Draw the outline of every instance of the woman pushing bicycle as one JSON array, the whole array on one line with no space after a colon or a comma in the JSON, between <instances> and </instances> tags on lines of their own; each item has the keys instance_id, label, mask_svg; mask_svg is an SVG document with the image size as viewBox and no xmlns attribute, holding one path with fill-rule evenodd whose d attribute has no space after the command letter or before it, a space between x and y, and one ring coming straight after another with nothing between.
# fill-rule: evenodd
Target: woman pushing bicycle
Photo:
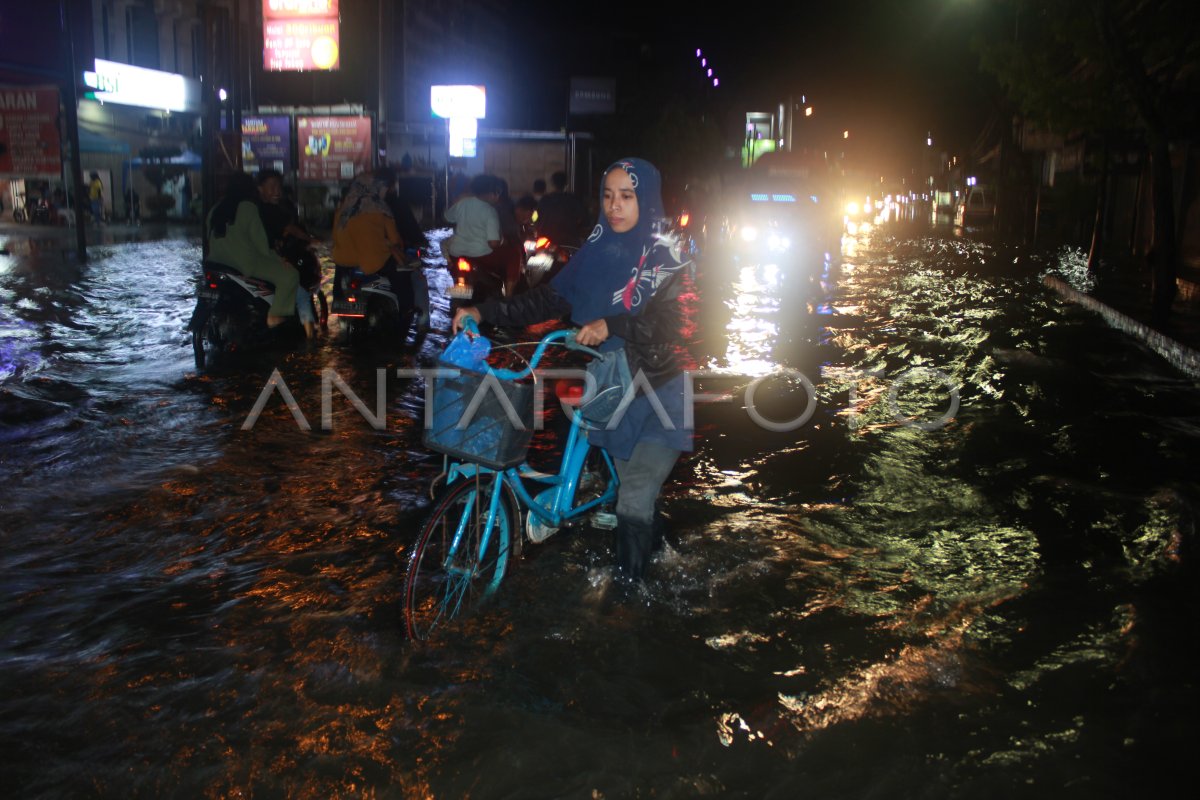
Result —
<instances>
[{"instance_id":1,"label":"woman pushing bicycle","mask_svg":"<svg viewBox=\"0 0 1200 800\"><path fill-rule=\"evenodd\" d=\"M607 426L590 429L587 441L606 450L614 459L620 484L617 500L616 577L631 583L641 582L650 554L661 539L661 524L656 517L656 502L662 486L682 451L692 450L692 431L685 428L684 377L678 356L682 319L678 300L683 287L679 274L689 262L682 258L678 240L662 232L664 217L660 176L653 164L631 157L610 165L603 175L600 217L586 243L551 282L506 300L495 300L457 310L452 327L456 333L468 317L500 326L523 326L566 316L581 326L575 341L607 353L624 348L634 386L651 387L651 394L641 390L627 407L619 409Z\"/></svg>"}]
</instances>

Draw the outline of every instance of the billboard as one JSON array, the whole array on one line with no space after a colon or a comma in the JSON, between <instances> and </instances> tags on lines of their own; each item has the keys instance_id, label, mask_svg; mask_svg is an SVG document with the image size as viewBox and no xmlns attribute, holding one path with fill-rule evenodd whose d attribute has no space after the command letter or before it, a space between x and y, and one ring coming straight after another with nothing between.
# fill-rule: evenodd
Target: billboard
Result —
<instances>
[{"instance_id":1,"label":"billboard","mask_svg":"<svg viewBox=\"0 0 1200 800\"><path fill-rule=\"evenodd\" d=\"M348 116L320 116L316 117L297 117L297 142L299 161L299 179L326 182L341 182L350 180L356 175L371 168L372 158L372 121L370 117Z\"/></svg>"},{"instance_id":2,"label":"billboard","mask_svg":"<svg viewBox=\"0 0 1200 800\"><path fill-rule=\"evenodd\" d=\"M243 116L241 127L242 156L243 168L249 172L256 172L262 169L273 169L285 174L291 168L291 136L290 117L285 115L278 116Z\"/></svg>"},{"instance_id":3,"label":"billboard","mask_svg":"<svg viewBox=\"0 0 1200 800\"><path fill-rule=\"evenodd\" d=\"M336 70L340 67L339 0L262 0L263 20L263 68L267 71L293 71Z\"/></svg>"},{"instance_id":4,"label":"billboard","mask_svg":"<svg viewBox=\"0 0 1200 800\"><path fill-rule=\"evenodd\" d=\"M62 169L59 131L57 123L59 114L59 89L53 86L18 86L0 85L0 176L23 177L54 177L60 175Z\"/></svg>"}]
</instances>

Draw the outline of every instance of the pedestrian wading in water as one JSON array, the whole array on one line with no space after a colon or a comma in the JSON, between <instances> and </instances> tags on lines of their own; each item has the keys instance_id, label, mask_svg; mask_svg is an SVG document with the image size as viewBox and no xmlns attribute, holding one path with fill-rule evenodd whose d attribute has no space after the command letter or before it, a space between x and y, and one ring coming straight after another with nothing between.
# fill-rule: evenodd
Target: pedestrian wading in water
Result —
<instances>
[{"instance_id":1,"label":"pedestrian wading in water","mask_svg":"<svg viewBox=\"0 0 1200 800\"><path fill-rule=\"evenodd\" d=\"M580 326L577 342L607 352L624 347L632 375L643 374L655 392L656 404L640 393L613 427L588 432L590 443L607 449L615 462L620 482L617 503L616 576L627 582L640 582L654 548L662 541L662 524L655 507L661 488L681 453L692 449L692 431L684 428L684 376L677 355L682 321L679 300L684 265L677 240L659 234L664 217L660 175L654 166L640 158L618 160L605 171L602 183L601 214L586 242L558 276L524 294L458 310L452 325L457 332L466 316L500 326L523 326L566 316Z\"/></svg>"}]
</instances>

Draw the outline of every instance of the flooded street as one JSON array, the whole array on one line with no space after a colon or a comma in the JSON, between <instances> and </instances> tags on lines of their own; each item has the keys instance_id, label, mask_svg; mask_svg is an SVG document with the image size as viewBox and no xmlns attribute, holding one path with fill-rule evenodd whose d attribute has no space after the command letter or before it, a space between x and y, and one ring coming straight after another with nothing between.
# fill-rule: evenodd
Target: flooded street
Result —
<instances>
[{"instance_id":1,"label":"flooded street","mask_svg":"<svg viewBox=\"0 0 1200 800\"><path fill-rule=\"evenodd\" d=\"M773 262L713 249L698 266L689 341L705 391L730 398L697 408L698 450L680 463L666 489L671 545L652 567L645 598L621 604L609 594L610 533L581 529L526 547L491 607L429 644L404 640L400 593L404 567L442 460L421 446L424 385L396 372L433 363L447 339L446 270L430 266L435 328L419 354L386 345L352 350L333 341L220 358L198 374L188 336L200 242L171 240L95 246L87 266L13 245L0 259L0 777L14 797L578 798L1105 797L1165 789L1183 780L1198 699L1189 644L1200 618L1194 550L1200 389L1144 347L1041 286L1043 273L1076 273L1070 254L1033 254L928 231L875 229L844 238L840 255ZM330 369L373 411L382 391L387 424L374 427L336 388L323 426L322 373ZM274 369L279 371L311 431L273 394L249 431L243 428Z\"/></svg>"}]
</instances>

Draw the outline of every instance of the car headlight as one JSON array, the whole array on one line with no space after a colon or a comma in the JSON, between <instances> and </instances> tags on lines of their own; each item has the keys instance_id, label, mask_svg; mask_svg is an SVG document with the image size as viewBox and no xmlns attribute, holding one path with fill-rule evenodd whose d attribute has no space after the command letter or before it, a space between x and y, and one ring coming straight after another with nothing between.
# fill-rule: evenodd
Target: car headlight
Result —
<instances>
[{"instance_id":1,"label":"car headlight","mask_svg":"<svg viewBox=\"0 0 1200 800\"><path fill-rule=\"evenodd\" d=\"M768 246L773 251L781 252L789 249L791 245L790 238L776 234L772 234L768 240Z\"/></svg>"},{"instance_id":2,"label":"car headlight","mask_svg":"<svg viewBox=\"0 0 1200 800\"><path fill-rule=\"evenodd\" d=\"M860 210L859 204L855 201L848 201L845 208L848 215L854 216L858 214Z\"/></svg>"},{"instance_id":3,"label":"car headlight","mask_svg":"<svg viewBox=\"0 0 1200 800\"><path fill-rule=\"evenodd\" d=\"M750 242L756 241L758 237L758 231L756 227L746 225L741 228L741 236L743 241Z\"/></svg>"}]
</instances>

